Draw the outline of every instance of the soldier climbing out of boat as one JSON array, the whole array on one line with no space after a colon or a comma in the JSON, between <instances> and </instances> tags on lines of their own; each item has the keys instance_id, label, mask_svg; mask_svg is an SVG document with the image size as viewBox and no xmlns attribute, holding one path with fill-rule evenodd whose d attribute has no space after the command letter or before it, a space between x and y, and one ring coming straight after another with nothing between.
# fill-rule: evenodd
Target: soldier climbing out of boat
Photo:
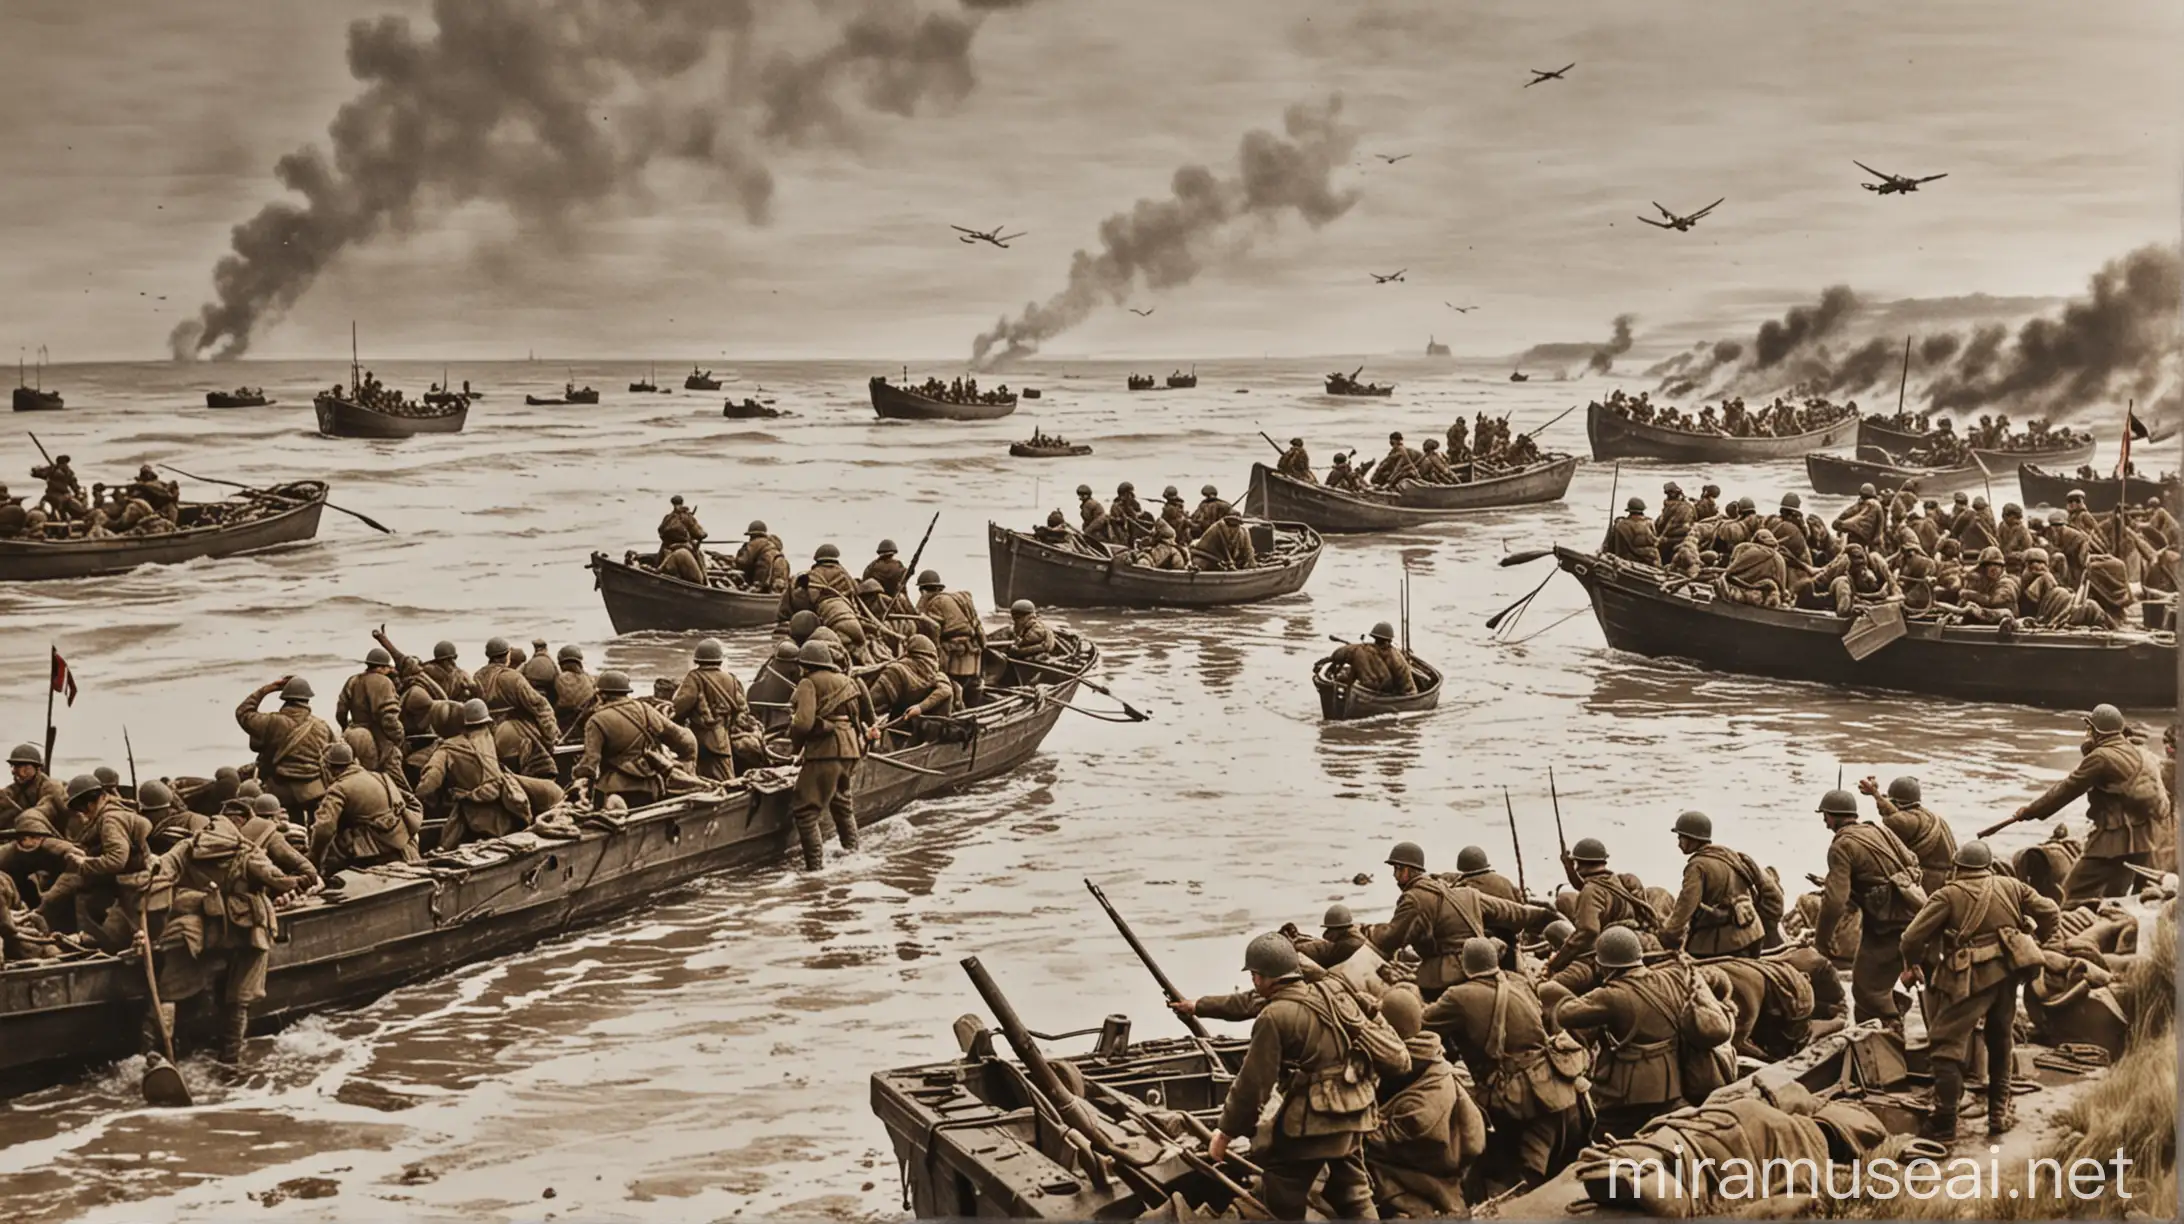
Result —
<instances>
[{"instance_id":1,"label":"soldier climbing out of boat","mask_svg":"<svg viewBox=\"0 0 2184 1224\"><path fill-rule=\"evenodd\" d=\"M257 688L238 705L235 719L249 737L249 745L257 756L257 777L267 793L273 795L293 818L305 822L325 788L323 760L325 749L337 738L332 728L309 711L314 689L303 677L285 676ZM279 691L282 707L273 713L258 710L265 697Z\"/></svg>"},{"instance_id":2,"label":"soldier climbing out of boat","mask_svg":"<svg viewBox=\"0 0 2184 1224\"><path fill-rule=\"evenodd\" d=\"M1323 968L1332 969L1346 961L1366 943L1348 906L1337 903L1329 906L1323 915L1320 935L1316 937L1307 935L1290 922L1281 928L1281 933L1290 938L1302 957Z\"/></svg>"},{"instance_id":3,"label":"soldier climbing out of boat","mask_svg":"<svg viewBox=\"0 0 2184 1224\"><path fill-rule=\"evenodd\" d=\"M54 930L72 930L105 952L116 952L130 945L138 928L138 915L147 878L149 821L107 789L95 775L79 775L68 783L64 810L69 844L63 851L67 868L44 889L39 910Z\"/></svg>"},{"instance_id":4,"label":"soldier climbing out of boat","mask_svg":"<svg viewBox=\"0 0 2184 1224\"><path fill-rule=\"evenodd\" d=\"M1714 843L1711 817L1694 810L1680 814L1673 825L1679 851L1687 857L1680 894L1658 933L1664 948L1682 948L1688 955L1701 959L1726 956L1757 957L1764 946L1779 943L1783 898L1779 885L1748 855Z\"/></svg>"},{"instance_id":5,"label":"soldier climbing out of boat","mask_svg":"<svg viewBox=\"0 0 2184 1224\"><path fill-rule=\"evenodd\" d=\"M689 729L695 740L697 776L714 781L732 780L740 770L767 764L761 725L752 713L741 680L723 668L724 646L715 638L702 639L693 652L692 665L673 692L672 709L675 719Z\"/></svg>"},{"instance_id":6,"label":"soldier climbing out of boat","mask_svg":"<svg viewBox=\"0 0 2184 1224\"><path fill-rule=\"evenodd\" d=\"M1408 654L1394 644L1395 632L1390 622L1379 622L1373 626L1368 641L1345 644L1336 648L1324 661L1328 665L1330 677L1340 682L1347 682L1374 693L1399 696L1414 695L1418 690Z\"/></svg>"},{"instance_id":7,"label":"soldier climbing out of boat","mask_svg":"<svg viewBox=\"0 0 2184 1224\"><path fill-rule=\"evenodd\" d=\"M208 991L217 996L218 1061L233 1066L241 1061L251 1004L264 996L269 955L279 930L274 900L303 886L306 880L284 873L225 816L214 816L202 830L182 840L150 865L151 888L171 886L172 897L158 941L157 983L159 999L169 1007ZM172 1027L150 1012L148 1000L141 1029L146 1054L161 1045L161 1031Z\"/></svg>"},{"instance_id":8,"label":"soldier climbing out of boat","mask_svg":"<svg viewBox=\"0 0 2184 1224\"><path fill-rule=\"evenodd\" d=\"M956 687L941 670L939 652L930 637L920 632L909 637L901 656L885 665L865 682L881 730L914 735L918 732L915 720L922 716L945 716L955 709Z\"/></svg>"},{"instance_id":9,"label":"soldier climbing out of boat","mask_svg":"<svg viewBox=\"0 0 2184 1224\"><path fill-rule=\"evenodd\" d=\"M600 701L585 722L583 755L570 774L597 807L617 796L630 808L661 801L673 791L676 764L696 762L700 745L692 732L649 704L633 700L631 682L625 672L603 671L597 682Z\"/></svg>"},{"instance_id":10,"label":"soldier climbing out of boat","mask_svg":"<svg viewBox=\"0 0 2184 1224\"><path fill-rule=\"evenodd\" d=\"M961 703L966 708L978 705L982 699L983 679L983 660L986 644L984 629L972 595L966 591L947 589L937 571L927 569L918 576L918 584L921 595L917 611L937 626L939 635L937 643L945 673L961 692Z\"/></svg>"},{"instance_id":11,"label":"soldier climbing out of boat","mask_svg":"<svg viewBox=\"0 0 2184 1224\"><path fill-rule=\"evenodd\" d=\"M842 673L830 651L822 643L806 642L799 655L802 674L792 695L788 735L790 744L800 755L791 808L807 871L823 868L826 824L830 819L844 851L854 851L860 842L852 784L876 720L870 695L862 684Z\"/></svg>"},{"instance_id":12,"label":"soldier climbing out of boat","mask_svg":"<svg viewBox=\"0 0 2184 1224\"><path fill-rule=\"evenodd\" d=\"M1307 483L1318 483L1313 471L1309 454L1301 437L1293 437L1289 442L1289 446L1278 458L1276 471L1280 474Z\"/></svg>"},{"instance_id":13,"label":"soldier climbing out of boat","mask_svg":"<svg viewBox=\"0 0 2184 1224\"><path fill-rule=\"evenodd\" d=\"M1648 967L1638 932L1618 925L1601 933L1593 953L1600 985L1560 1005L1557 1016L1562 1031L1594 1034L1599 1044L1590 1092L1596 1112L1594 1137L1628 1137L1664 1113L1704 1098L1705 1093L1687 1072L1687 1046L1711 1037L1714 1043L1727 1042L1733 1030L1726 1014L1716 1005L1709 1018L1719 1026L1718 1034L1689 1032L1683 1019L1702 991L1711 1000L1711 988L1689 968L1671 963Z\"/></svg>"},{"instance_id":14,"label":"soldier climbing out of boat","mask_svg":"<svg viewBox=\"0 0 2184 1224\"><path fill-rule=\"evenodd\" d=\"M1659 566L1660 548L1653 524L1646 514L1646 506L1642 498L1633 497L1627 500L1624 516L1615 520L1609 529L1601 550L1609 556L1648 566Z\"/></svg>"}]
</instances>

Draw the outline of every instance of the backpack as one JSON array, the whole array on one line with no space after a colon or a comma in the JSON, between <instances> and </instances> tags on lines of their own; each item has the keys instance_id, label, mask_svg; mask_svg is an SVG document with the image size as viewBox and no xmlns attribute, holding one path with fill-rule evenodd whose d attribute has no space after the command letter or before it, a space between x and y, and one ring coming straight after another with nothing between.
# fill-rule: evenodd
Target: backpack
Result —
<instances>
[{"instance_id":1,"label":"backpack","mask_svg":"<svg viewBox=\"0 0 2184 1224\"><path fill-rule=\"evenodd\" d=\"M1353 1000L1345 1003L1346 989L1323 980L1306 984L1296 1000L1334 1035L1343 1057L1339 1063L1313 1072L1305 1079L1303 1097L1319 1124L1304 1127L1308 1135L1371 1130L1377 1125L1377 1093L1380 1074L1403 1074L1411 1069L1411 1057L1402 1039L1382 1020L1366 1017Z\"/></svg>"},{"instance_id":2,"label":"backpack","mask_svg":"<svg viewBox=\"0 0 2184 1224\"><path fill-rule=\"evenodd\" d=\"M1882 865L1895 865L1880 882L1868 886L1858 897L1859 907L1871 923L1888 926L1906 925L1926 903L1927 895L1923 887L1923 869L1917 859L1891 831L1879 826L1859 824L1851 828L1871 831L1853 834Z\"/></svg>"}]
</instances>

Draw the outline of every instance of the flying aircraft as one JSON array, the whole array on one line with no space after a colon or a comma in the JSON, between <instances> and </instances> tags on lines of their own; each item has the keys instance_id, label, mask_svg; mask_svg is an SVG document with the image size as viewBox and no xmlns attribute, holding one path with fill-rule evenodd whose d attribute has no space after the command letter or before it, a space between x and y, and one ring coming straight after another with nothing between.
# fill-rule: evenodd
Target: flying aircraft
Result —
<instances>
[{"instance_id":1,"label":"flying aircraft","mask_svg":"<svg viewBox=\"0 0 2184 1224\"><path fill-rule=\"evenodd\" d=\"M1923 177L1916 177L1891 174L1879 171L1853 159L1855 165L1884 181L1877 183L1860 183L1866 190L1879 194L1911 193L1917 191L1920 185L1946 177L1946 173Z\"/></svg>"},{"instance_id":2,"label":"flying aircraft","mask_svg":"<svg viewBox=\"0 0 2184 1224\"><path fill-rule=\"evenodd\" d=\"M1150 317L1158 307L1142 309L1136 308L1128 308L1130 312L1141 317Z\"/></svg>"},{"instance_id":3,"label":"flying aircraft","mask_svg":"<svg viewBox=\"0 0 2184 1224\"><path fill-rule=\"evenodd\" d=\"M1460 314L1469 312L1478 309L1477 305L1462 306L1458 306L1452 303L1444 301L1444 305Z\"/></svg>"},{"instance_id":4,"label":"flying aircraft","mask_svg":"<svg viewBox=\"0 0 2184 1224\"><path fill-rule=\"evenodd\" d=\"M1641 216L1637 218L1645 223L1660 228L1689 232L1700 219L1707 216L1721 203L1725 201L1725 197L1689 215L1679 216L1658 203L1654 202L1655 207L1668 219L1664 222Z\"/></svg>"},{"instance_id":5,"label":"flying aircraft","mask_svg":"<svg viewBox=\"0 0 2184 1224\"><path fill-rule=\"evenodd\" d=\"M980 231L964 227L950 225L959 232L959 241L966 244L985 242L1006 250L1011 241L1023 237L1026 233L1003 234L1001 225L987 231Z\"/></svg>"},{"instance_id":6,"label":"flying aircraft","mask_svg":"<svg viewBox=\"0 0 2184 1224\"><path fill-rule=\"evenodd\" d=\"M1375 273L1369 273L1376 284L1384 284L1404 281L1404 275L1408 268L1404 268L1392 274L1383 275Z\"/></svg>"},{"instance_id":7,"label":"flying aircraft","mask_svg":"<svg viewBox=\"0 0 2184 1224\"><path fill-rule=\"evenodd\" d=\"M1533 79L1525 83L1524 88L1529 88L1534 85L1551 80L1563 80L1568 72L1576 66L1576 61L1564 67L1555 71L1527 70L1533 74Z\"/></svg>"},{"instance_id":8,"label":"flying aircraft","mask_svg":"<svg viewBox=\"0 0 2184 1224\"><path fill-rule=\"evenodd\" d=\"M1373 155L1388 164L1392 165L1409 158L1414 154L1408 153L1396 155L1391 155L1376 153Z\"/></svg>"}]
</instances>

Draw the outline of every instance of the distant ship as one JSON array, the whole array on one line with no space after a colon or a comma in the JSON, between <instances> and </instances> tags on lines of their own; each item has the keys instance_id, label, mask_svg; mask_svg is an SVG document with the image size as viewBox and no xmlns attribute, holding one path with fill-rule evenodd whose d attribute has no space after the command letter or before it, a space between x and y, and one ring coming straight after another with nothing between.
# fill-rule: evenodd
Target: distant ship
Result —
<instances>
[{"instance_id":1,"label":"distant ship","mask_svg":"<svg viewBox=\"0 0 2184 1224\"><path fill-rule=\"evenodd\" d=\"M1436 339L1429 337L1429 342L1426 348L1426 355L1430 357L1446 357L1451 355L1451 351L1448 346L1438 343Z\"/></svg>"}]
</instances>

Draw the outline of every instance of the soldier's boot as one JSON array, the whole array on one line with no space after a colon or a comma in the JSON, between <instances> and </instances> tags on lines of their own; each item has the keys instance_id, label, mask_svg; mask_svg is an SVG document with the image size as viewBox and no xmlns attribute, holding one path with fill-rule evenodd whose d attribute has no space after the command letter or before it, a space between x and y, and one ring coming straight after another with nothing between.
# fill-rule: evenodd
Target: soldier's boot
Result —
<instances>
[{"instance_id":1,"label":"soldier's boot","mask_svg":"<svg viewBox=\"0 0 2184 1224\"><path fill-rule=\"evenodd\" d=\"M162 1036L162 1025L150 1007L146 1005L141 1016L140 1039L140 1054L164 1053L165 1043ZM164 1003L161 1008L166 1021L166 1031L171 1032L175 1012L173 1003Z\"/></svg>"},{"instance_id":2,"label":"soldier's boot","mask_svg":"<svg viewBox=\"0 0 2184 1224\"><path fill-rule=\"evenodd\" d=\"M796 818L796 829L802 851L804 870L817 871L824 867L824 842L819 813L799 814Z\"/></svg>"},{"instance_id":3,"label":"soldier's boot","mask_svg":"<svg viewBox=\"0 0 2184 1224\"><path fill-rule=\"evenodd\" d=\"M833 823L841 845L845 851L855 851L860 845L859 828L853 813L834 815Z\"/></svg>"},{"instance_id":4,"label":"soldier's boot","mask_svg":"<svg viewBox=\"0 0 2184 1224\"><path fill-rule=\"evenodd\" d=\"M1991 1077L1987 1089L1987 1109L1986 1132L1989 1137L2001 1135L2012 1129L2016 1120L2014 1098L2009 1077L2005 1075Z\"/></svg>"},{"instance_id":5,"label":"soldier's boot","mask_svg":"<svg viewBox=\"0 0 2184 1224\"><path fill-rule=\"evenodd\" d=\"M217 1061L230 1067L241 1064L249 1019L247 1004L229 1003L223 1005L219 1015Z\"/></svg>"},{"instance_id":6,"label":"soldier's boot","mask_svg":"<svg viewBox=\"0 0 2184 1224\"><path fill-rule=\"evenodd\" d=\"M1937 1060L1933 1065L1933 1106L1919 1132L1921 1138L1952 1143L1956 1137L1959 1102L1963 1091L1963 1069L1959 1063Z\"/></svg>"}]
</instances>

